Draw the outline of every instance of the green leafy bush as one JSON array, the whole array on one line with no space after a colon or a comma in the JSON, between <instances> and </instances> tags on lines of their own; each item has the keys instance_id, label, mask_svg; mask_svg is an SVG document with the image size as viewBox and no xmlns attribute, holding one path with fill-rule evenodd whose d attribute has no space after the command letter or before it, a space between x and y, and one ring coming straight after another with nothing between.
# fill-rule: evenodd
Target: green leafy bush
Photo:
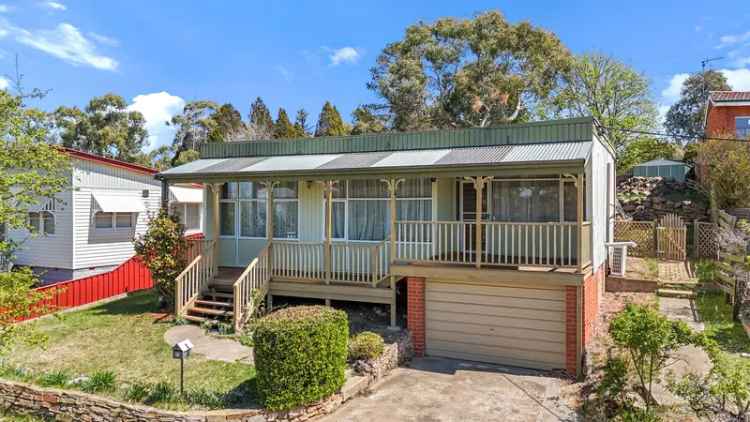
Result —
<instances>
[{"instance_id":1,"label":"green leafy bush","mask_svg":"<svg viewBox=\"0 0 750 422\"><path fill-rule=\"evenodd\" d=\"M114 372L110 371L101 371L93 373L90 378L82 382L80 386L83 391L88 393L107 392L115 391L116 385L116 376Z\"/></svg>"},{"instance_id":2,"label":"green leafy bush","mask_svg":"<svg viewBox=\"0 0 750 422\"><path fill-rule=\"evenodd\" d=\"M374 359L382 355L385 346L383 338L379 334L368 331L364 331L352 337L349 343L349 358L351 361L362 360L369 360Z\"/></svg>"},{"instance_id":3,"label":"green leafy bush","mask_svg":"<svg viewBox=\"0 0 750 422\"><path fill-rule=\"evenodd\" d=\"M62 370L56 371L42 374L39 378L38 382L41 386L48 387L64 387L71 381L71 377L69 373Z\"/></svg>"},{"instance_id":4,"label":"green leafy bush","mask_svg":"<svg viewBox=\"0 0 750 422\"><path fill-rule=\"evenodd\" d=\"M136 382L127 387L124 392L124 396L127 401L136 402L143 402L150 393L150 385L146 383Z\"/></svg>"},{"instance_id":5,"label":"green leafy bush","mask_svg":"<svg viewBox=\"0 0 750 422\"><path fill-rule=\"evenodd\" d=\"M178 393L173 385L164 381L162 381L155 384L149 385L149 393L145 399L143 403L150 404L160 402L164 403L171 402L178 398L179 394Z\"/></svg>"},{"instance_id":6,"label":"green leafy bush","mask_svg":"<svg viewBox=\"0 0 750 422\"><path fill-rule=\"evenodd\" d=\"M311 403L335 393L344 384L347 353L348 329L347 316L345 312L322 306L300 306L281 309L259 320L254 331L254 350L257 375L256 379L259 398L266 407L272 410L284 410Z\"/></svg>"},{"instance_id":7,"label":"green leafy bush","mask_svg":"<svg viewBox=\"0 0 750 422\"><path fill-rule=\"evenodd\" d=\"M696 265L695 272L699 282L702 283L709 283L713 282L716 278L716 262L709 260L700 260Z\"/></svg>"}]
</instances>

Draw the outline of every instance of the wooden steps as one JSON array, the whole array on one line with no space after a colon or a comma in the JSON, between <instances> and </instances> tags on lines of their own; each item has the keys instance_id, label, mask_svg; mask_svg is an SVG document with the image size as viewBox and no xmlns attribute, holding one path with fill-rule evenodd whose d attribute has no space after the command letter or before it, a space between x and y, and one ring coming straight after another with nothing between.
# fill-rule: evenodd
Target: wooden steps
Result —
<instances>
[{"instance_id":1,"label":"wooden steps","mask_svg":"<svg viewBox=\"0 0 750 422\"><path fill-rule=\"evenodd\" d=\"M225 272L221 272L211 281L206 289L200 293L198 297L187 310L184 319L191 322L200 324L206 321L215 321L231 322L234 312L234 296L233 292L234 274L230 271Z\"/></svg>"},{"instance_id":2,"label":"wooden steps","mask_svg":"<svg viewBox=\"0 0 750 422\"><path fill-rule=\"evenodd\" d=\"M658 288L657 291L657 295L662 297L681 298L692 299L696 297L696 295L693 290L683 289Z\"/></svg>"}]
</instances>

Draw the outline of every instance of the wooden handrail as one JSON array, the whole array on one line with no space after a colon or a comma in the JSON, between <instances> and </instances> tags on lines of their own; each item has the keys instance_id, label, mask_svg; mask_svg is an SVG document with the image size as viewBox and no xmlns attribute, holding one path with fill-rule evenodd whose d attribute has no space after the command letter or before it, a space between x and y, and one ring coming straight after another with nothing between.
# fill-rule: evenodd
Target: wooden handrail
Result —
<instances>
[{"instance_id":1,"label":"wooden handrail","mask_svg":"<svg viewBox=\"0 0 750 422\"><path fill-rule=\"evenodd\" d=\"M233 284L234 301L233 306L233 320L235 331L238 332L250 316L254 313L258 306L269 290L269 284L271 276L271 270L269 267L269 250L272 246L268 242L255 259L253 259L243 272Z\"/></svg>"},{"instance_id":2,"label":"wooden handrail","mask_svg":"<svg viewBox=\"0 0 750 422\"><path fill-rule=\"evenodd\" d=\"M216 273L215 258L215 240L202 242L200 254L193 259L190 263L175 279L175 314L178 318L183 316L192 303L209 283Z\"/></svg>"}]
</instances>

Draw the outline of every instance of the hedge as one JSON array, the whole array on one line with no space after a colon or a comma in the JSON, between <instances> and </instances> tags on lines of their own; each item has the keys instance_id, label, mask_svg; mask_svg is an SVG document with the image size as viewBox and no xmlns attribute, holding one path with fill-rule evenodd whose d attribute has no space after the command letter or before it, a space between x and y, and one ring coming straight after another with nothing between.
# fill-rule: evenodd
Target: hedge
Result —
<instances>
[{"instance_id":1,"label":"hedge","mask_svg":"<svg viewBox=\"0 0 750 422\"><path fill-rule=\"evenodd\" d=\"M281 309L259 320L253 334L257 390L261 403L270 410L284 410L312 403L329 396L339 390L344 383L347 354L348 328L348 320L345 312L322 306L300 306Z\"/></svg>"},{"instance_id":2,"label":"hedge","mask_svg":"<svg viewBox=\"0 0 750 422\"><path fill-rule=\"evenodd\" d=\"M377 358L382 355L385 345L382 336L376 333L368 331L364 331L352 337L349 343L349 359L353 361L360 360L369 360Z\"/></svg>"}]
</instances>

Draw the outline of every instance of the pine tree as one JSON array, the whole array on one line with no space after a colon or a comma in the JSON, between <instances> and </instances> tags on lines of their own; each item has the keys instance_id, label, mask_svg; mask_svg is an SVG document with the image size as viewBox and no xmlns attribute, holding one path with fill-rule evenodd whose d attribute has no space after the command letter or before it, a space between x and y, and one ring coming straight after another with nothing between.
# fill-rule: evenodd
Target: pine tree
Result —
<instances>
[{"instance_id":1,"label":"pine tree","mask_svg":"<svg viewBox=\"0 0 750 422\"><path fill-rule=\"evenodd\" d=\"M315 137L324 136L341 136L349 134L349 130L335 106L333 106L330 102L326 101L320 113L315 133Z\"/></svg>"},{"instance_id":2,"label":"pine tree","mask_svg":"<svg viewBox=\"0 0 750 422\"><path fill-rule=\"evenodd\" d=\"M274 138L279 139L289 139L298 137L295 127L292 125L284 108L279 108L276 121L274 125Z\"/></svg>"},{"instance_id":3,"label":"pine tree","mask_svg":"<svg viewBox=\"0 0 750 422\"><path fill-rule=\"evenodd\" d=\"M353 120L353 127L351 133L354 135L369 133L378 133L386 130L385 124L380 117L373 114L369 108L365 106L359 106L352 112Z\"/></svg>"},{"instance_id":4,"label":"pine tree","mask_svg":"<svg viewBox=\"0 0 750 422\"><path fill-rule=\"evenodd\" d=\"M297 137L308 137L310 132L308 128L307 123L308 113L303 109L298 109L295 119L294 127Z\"/></svg>"},{"instance_id":5,"label":"pine tree","mask_svg":"<svg viewBox=\"0 0 750 422\"><path fill-rule=\"evenodd\" d=\"M249 126L251 138L255 140L270 139L273 137L274 129L274 121L268 108L260 97L258 97L251 105L250 119Z\"/></svg>"}]
</instances>

